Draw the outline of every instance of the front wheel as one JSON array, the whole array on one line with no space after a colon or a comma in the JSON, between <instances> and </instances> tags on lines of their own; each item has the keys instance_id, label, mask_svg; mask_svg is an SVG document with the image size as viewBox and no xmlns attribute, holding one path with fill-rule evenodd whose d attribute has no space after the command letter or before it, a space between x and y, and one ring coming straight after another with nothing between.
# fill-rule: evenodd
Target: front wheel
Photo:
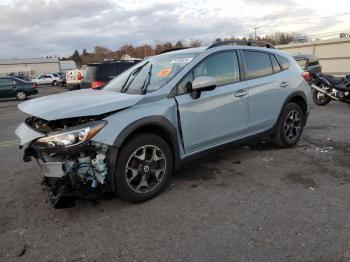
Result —
<instances>
[{"instance_id":1,"label":"front wheel","mask_svg":"<svg viewBox=\"0 0 350 262\"><path fill-rule=\"evenodd\" d=\"M299 140L302 133L305 121L305 116L301 108L298 104L292 102L287 104L283 110L281 115L278 121L277 131L273 138L273 142L278 146L283 147L291 147L295 145Z\"/></svg>"},{"instance_id":2,"label":"front wheel","mask_svg":"<svg viewBox=\"0 0 350 262\"><path fill-rule=\"evenodd\" d=\"M162 191L173 171L173 157L171 149L165 140L158 136L150 133L140 133L125 142L118 154L116 170L116 178L117 194L123 199L132 202L141 202L152 198Z\"/></svg>"},{"instance_id":3,"label":"front wheel","mask_svg":"<svg viewBox=\"0 0 350 262\"><path fill-rule=\"evenodd\" d=\"M316 90L313 90L313 100L316 105L321 106L327 105L331 100L331 98L324 94Z\"/></svg>"}]
</instances>

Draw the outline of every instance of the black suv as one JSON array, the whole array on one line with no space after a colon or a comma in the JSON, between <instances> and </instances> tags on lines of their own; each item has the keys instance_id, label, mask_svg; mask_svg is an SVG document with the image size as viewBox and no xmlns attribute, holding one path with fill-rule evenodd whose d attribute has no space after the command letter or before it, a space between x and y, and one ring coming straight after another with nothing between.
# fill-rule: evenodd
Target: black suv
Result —
<instances>
[{"instance_id":1,"label":"black suv","mask_svg":"<svg viewBox=\"0 0 350 262\"><path fill-rule=\"evenodd\" d=\"M310 72L308 73L315 74L320 73L322 68L319 62L317 57L315 55L307 54L296 54L298 55L293 55L293 57L297 62L301 68L305 71Z\"/></svg>"},{"instance_id":2,"label":"black suv","mask_svg":"<svg viewBox=\"0 0 350 262\"><path fill-rule=\"evenodd\" d=\"M107 84L111 80L129 68L141 61L141 59L134 59L130 60L118 60L110 61L102 63L94 63L88 64L82 80L80 84L80 89L87 88L91 88L95 89L100 88Z\"/></svg>"}]
</instances>

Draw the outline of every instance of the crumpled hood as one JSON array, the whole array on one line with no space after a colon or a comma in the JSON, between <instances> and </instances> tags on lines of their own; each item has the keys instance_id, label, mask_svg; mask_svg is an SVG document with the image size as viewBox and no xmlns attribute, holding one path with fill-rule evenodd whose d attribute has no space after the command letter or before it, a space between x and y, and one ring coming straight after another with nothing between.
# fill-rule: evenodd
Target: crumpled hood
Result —
<instances>
[{"instance_id":1,"label":"crumpled hood","mask_svg":"<svg viewBox=\"0 0 350 262\"><path fill-rule=\"evenodd\" d=\"M18 108L25 113L44 119L48 121L53 120L68 118L99 115L129 107L134 105L142 99L143 95L134 95L110 91L87 89L72 91L38 98L29 100L18 105Z\"/></svg>"}]
</instances>

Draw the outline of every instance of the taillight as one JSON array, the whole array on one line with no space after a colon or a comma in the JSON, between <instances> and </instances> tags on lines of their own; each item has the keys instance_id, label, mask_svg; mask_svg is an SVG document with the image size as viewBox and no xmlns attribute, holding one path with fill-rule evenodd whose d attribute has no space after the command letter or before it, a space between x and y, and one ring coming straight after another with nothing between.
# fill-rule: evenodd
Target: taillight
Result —
<instances>
[{"instance_id":1,"label":"taillight","mask_svg":"<svg viewBox=\"0 0 350 262\"><path fill-rule=\"evenodd\" d=\"M32 86L33 88L37 88L37 84L34 82L33 81Z\"/></svg>"},{"instance_id":2,"label":"taillight","mask_svg":"<svg viewBox=\"0 0 350 262\"><path fill-rule=\"evenodd\" d=\"M93 81L91 84L91 88L94 89L98 88L104 85L105 85L105 83L101 81Z\"/></svg>"},{"instance_id":3,"label":"taillight","mask_svg":"<svg viewBox=\"0 0 350 262\"><path fill-rule=\"evenodd\" d=\"M78 80L82 80L82 77L80 72L77 72L77 78Z\"/></svg>"},{"instance_id":4,"label":"taillight","mask_svg":"<svg viewBox=\"0 0 350 262\"><path fill-rule=\"evenodd\" d=\"M302 77L307 81L311 80L310 79L310 73L306 71L302 72Z\"/></svg>"}]
</instances>

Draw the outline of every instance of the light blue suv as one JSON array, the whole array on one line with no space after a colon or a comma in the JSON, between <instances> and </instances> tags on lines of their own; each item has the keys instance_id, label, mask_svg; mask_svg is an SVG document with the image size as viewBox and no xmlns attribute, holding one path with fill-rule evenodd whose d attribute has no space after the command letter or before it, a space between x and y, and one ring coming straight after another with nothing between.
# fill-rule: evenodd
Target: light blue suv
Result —
<instances>
[{"instance_id":1,"label":"light blue suv","mask_svg":"<svg viewBox=\"0 0 350 262\"><path fill-rule=\"evenodd\" d=\"M38 160L47 185L52 192L54 207L60 207L65 203L74 204L75 197L92 199L101 196L102 192L114 191L123 199L135 202L145 201L153 197L163 189L172 173L185 162L208 151L230 143L241 144L253 139L270 136L278 146L287 147L295 145L301 136L309 112L310 88L303 76L303 72L293 58L267 44L260 47L258 42L238 42L224 41L205 48L192 48L162 53L139 63L117 77L101 90L81 90L37 98L20 104L18 108L31 116L15 130L21 141L21 146L25 148L24 160L29 161L32 157Z\"/></svg>"}]
</instances>

